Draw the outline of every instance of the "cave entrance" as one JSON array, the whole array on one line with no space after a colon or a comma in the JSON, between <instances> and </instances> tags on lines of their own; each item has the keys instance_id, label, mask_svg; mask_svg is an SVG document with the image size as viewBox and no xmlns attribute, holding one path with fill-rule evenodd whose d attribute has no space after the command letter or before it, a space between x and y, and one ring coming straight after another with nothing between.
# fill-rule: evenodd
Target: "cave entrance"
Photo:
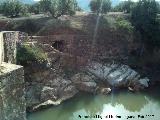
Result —
<instances>
[{"instance_id":1,"label":"cave entrance","mask_svg":"<svg viewBox=\"0 0 160 120\"><path fill-rule=\"evenodd\" d=\"M56 48L55 49L60 51L61 52L65 51L64 50L64 40L60 40L62 41L55 41L52 45L52 47Z\"/></svg>"}]
</instances>

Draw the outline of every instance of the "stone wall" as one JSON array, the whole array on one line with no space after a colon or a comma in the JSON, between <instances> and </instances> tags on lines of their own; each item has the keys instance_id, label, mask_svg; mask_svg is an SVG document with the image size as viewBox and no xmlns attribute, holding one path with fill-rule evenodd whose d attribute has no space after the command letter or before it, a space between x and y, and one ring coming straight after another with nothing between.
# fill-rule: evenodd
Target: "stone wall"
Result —
<instances>
[{"instance_id":1,"label":"stone wall","mask_svg":"<svg viewBox=\"0 0 160 120\"><path fill-rule=\"evenodd\" d=\"M16 64L16 49L19 42L20 44L21 40L19 36L20 36L20 32L16 31L2 31L4 32L0 32L0 120L26 120L26 107L25 94L24 75L23 66L13 65Z\"/></svg>"},{"instance_id":2,"label":"stone wall","mask_svg":"<svg viewBox=\"0 0 160 120\"><path fill-rule=\"evenodd\" d=\"M16 59L17 45L20 44L26 39L27 35L27 34L22 32L16 31L3 31L1 32L0 33L0 65L2 62L13 63L11 64L16 64Z\"/></svg>"},{"instance_id":3,"label":"stone wall","mask_svg":"<svg viewBox=\"0 0 160 120\"><path fill-rule=\"evenodd\" d=\"M69 53L70 55L77 56L85 58L89 58L92 56L94 56L95 60L96 58L98 59L113 60L118 61L122 60L123 61L127 61L129 55L131 51L137 47L133 41L133 35L132 33L124 34L126 32L112 30L108 29L110 30L102 31L102 33L99 33L98 37L96 38L94 46L93 45L93 36L87 35L68 34L63 34L44 36L30 36L29 42L33 42L33 41L39 44L46 45L46 44L51 46L54 47L53 44L57 41L64 41L63 47L64 47L63 53Z\"/></svg>"},{"instance_id":4,"label":"stone wall","mask_svg":"<svg viewBox=\"0 0 160 120\"><path fill-rule=\"evenodd\" d=\"M1 65L4 59L4 47L3 38L3 34L4 33L0 32L0 63Z\"/></svg>"},{"instance_id":5,"label":"stone wall","mask_svg":"<svg viewBox=\"0 0 160 120\"><path fill-rule=\"evenodd\" d=\"M8 63L11 63L16 64L16 43L18 39L18 33L16 32L3 32L4 47L4 61Z\"/></svg>"},{"instance_id":6,"label":"stone wall","mask_svg":"<svg viewBox=\"0 0 160 120\"><path fill-rule=\"evenodd\" d=\"M23 68L24 67L20 66L6 63L2 63L1 65L0 80L0 120L26 120L26 111L25 98L24 75Z\"/></svg>"}]
</instances>

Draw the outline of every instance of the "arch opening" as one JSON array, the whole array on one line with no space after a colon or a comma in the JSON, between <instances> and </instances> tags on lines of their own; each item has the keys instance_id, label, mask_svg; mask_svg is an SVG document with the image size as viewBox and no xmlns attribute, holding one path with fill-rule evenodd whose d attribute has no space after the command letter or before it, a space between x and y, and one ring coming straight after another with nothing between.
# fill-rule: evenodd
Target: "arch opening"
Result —
<instances>
[{"instance_id":1,"label":"arch opening","mask_svg":"<svg viewBox=\"0 0 160 120\"><path fill-rule=\"evenodd\" d=\"M55 49L60 51L61 52L65 51L64 50L64 40L60 40L62 41L55 41L52 45L52 47L56 48Z\"/></svg>"}]
</instances>

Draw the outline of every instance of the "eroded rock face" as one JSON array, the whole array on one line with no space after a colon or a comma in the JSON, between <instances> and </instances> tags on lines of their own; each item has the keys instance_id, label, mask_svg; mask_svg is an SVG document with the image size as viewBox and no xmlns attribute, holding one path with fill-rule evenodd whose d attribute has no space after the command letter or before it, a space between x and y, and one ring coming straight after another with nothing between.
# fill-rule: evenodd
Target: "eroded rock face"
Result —
<instances>
[{"instance_id":1,"label":"eroded rock face","mask_svg":"<svg viewBox=\"0 0 160 120\"><path fill-rule=\"evenodd\" d=\"M121 88L124 87L134 91L137 90L143 89L146 87L148 87L148 83L149 79L147 78L141 78L139 74L128 66L127 65L113 64L105 64L105 65L98 63L93 62L87 67L88 68L83 71L73 74L66 78L64 74L66 73L62 72L54 72L56 71L50 68L36 68L35 70L35 65L31 72L30 74L31 75L26 77L26 82L28 82L28 85L26 85L27 93L27 107L32 111L45 107L49 105L58 105L65 100L71 98L76 95L79 91L84 92L101 94L105 95L109 94L112 90L110 89L113 87Z\"/></svg>"},{"instance_id":2,"label":"eroded rock face","mask_svg":"<svg viewBox=\"0 0 160 120\"><path fill-rule=\"evenodd\" d=\"M128 66L127 65L115 64L106 64L104 65L99 63L93 62L87 67L88 71L97 77L101 80L105 82L111 86L114 87L127 87L131 86L136 90L142 89L149 86L148 84L149 80L148 78L141 78L139 74Z\"/></svg>"},{"instance_id":3,"label":"eroded rock face","mask_svg":"<svg viewBox=\"0 0 160 120\"><path fill-rule=\"evenodd\" d=\"M32 110L32 108L35 104L36 105L40 103L40 98L39 100L42 88L42 85L38 84L33 84L31 85L26 86L26 99L27 105L26 105L29 110Z\"/></svg>"},{"instance_id":4,"label":"eroded rock face","mask_svg":"<svg viewBox=\"0 0 160 120\"><path fill-rule=\"evenodd\" d=\"M57 94L57 89L56 88L52 88L50 87L44 86L41 92L40 100L45 101L47 101L49 99L56 101L58 99Z\"/></svg>"},{"instance_id":5,"label":"eroded rock face","mask_svg":"<svg viewBox=\"0 0 160 120\"><path fill-rule=\"evenodd\" d=\"M39 109L52 105L57 105L62 104L60 103L68 99L73 97L74 95L78 93L78 90L74 87L76 86L70 85L67 86L66 85L64 89L60 88L62 89L54 87L53 88L45 86L46 87L42 87L44 88L42 89L39 101L39 103L32 106L32 110L30 111L37 111L35 110Z\"/></svg>"},{"instance_id":6,"label":"eroded rock face","mask_svg":"<svg viewBox=\"0 0 160 120\"><path fill-rule=\"evenodd\" d=\"M49 105L57 105L66 100L72 97L78 93L78 91L75 86L74 86L70 80L64 78L63 75L54 75L56 74L52 73L52 70L48 69L46 69L44 70L35 72L35 74L32 70L32 73L30 77L29 76L30 82L28 79L28 85L26 85L26 93L27 107L29 111L34 111L43 107L45 107ZM41 77L41 78L38 77L42 76Z\"/></svg>"},{"instance_id":7,"label":"eroded rock face","mask_svg":"<svg viewBox=\"0 0 160 120\"><path fill-rule=\"evenodd\" d=\"M93 93L95 92L97 86L97 82L96 84L95 79L96 79L95 76L82 73L77 73L79 74L74 75L71 79L73 83L74 83L78 90L79 89L81 91Z\"/></svg>"}]
</instances>

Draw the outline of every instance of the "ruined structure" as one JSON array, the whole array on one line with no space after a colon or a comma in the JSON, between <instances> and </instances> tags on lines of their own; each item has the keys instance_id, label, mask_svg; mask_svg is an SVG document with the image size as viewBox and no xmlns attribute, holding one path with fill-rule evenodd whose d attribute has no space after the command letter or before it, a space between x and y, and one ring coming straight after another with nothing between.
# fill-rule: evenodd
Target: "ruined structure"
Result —
<instances>
[{"instance_id":1,"label":"ruined structure","mask_svg":"<svg viewBox=\"0 0 160 120\"><path fill-rule=\"evenodd\" d=\"M23 67L18 65L15 65L16 61L16 49L17 41L19 40L18 37L19 32L9 31L3 31L5 32L0 32L0 120L26 120L26 112L25 97L24 76Z\"/></svg>"}]
</instances>

